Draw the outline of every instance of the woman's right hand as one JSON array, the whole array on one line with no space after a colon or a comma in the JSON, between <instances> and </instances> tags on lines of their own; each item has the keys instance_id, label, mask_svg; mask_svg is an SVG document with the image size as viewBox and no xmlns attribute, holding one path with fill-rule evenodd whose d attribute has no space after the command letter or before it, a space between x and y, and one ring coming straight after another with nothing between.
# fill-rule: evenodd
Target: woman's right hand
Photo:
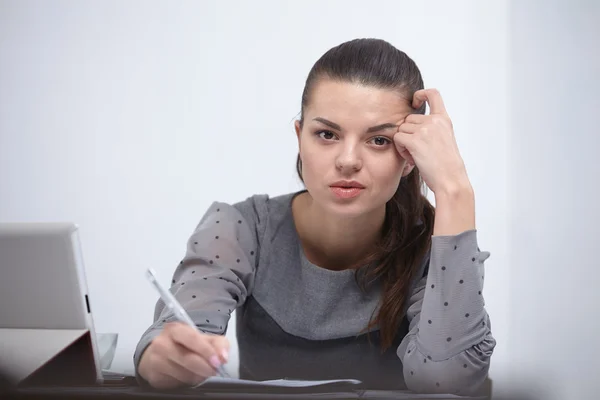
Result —
<instances>
[{"instance_id":1,"label":"woman's right hand","mask_svg":"<svg viewBox=\"0 0 600 400\"><path fill-rule=\"evenodd\" d=\"M216 368L226 362L228 358L229 342L225 336L205 334L182 322L166 323L161 333L153 339L151 343L144 352L139 363L138 372L152 387L159 389L168 389L186 386L193 386L216 374Z\"/></svg>"}]
</instances>

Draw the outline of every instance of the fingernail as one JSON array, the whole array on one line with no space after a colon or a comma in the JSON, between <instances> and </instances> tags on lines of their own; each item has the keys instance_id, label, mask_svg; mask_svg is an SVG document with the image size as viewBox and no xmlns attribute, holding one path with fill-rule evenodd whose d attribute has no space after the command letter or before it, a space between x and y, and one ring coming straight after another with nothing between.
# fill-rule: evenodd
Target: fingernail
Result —
<instances>
[{"instance_id":1,"label":"fingernail","mask_svg":"<svg viewBox=\"0 0 600 400\"><path fill-rule=\"evenodd\" d=\"M224 350L222 350L221 354L224 360L227 361L228 361L228 352L225 348Z\"/></svg>"},{"instance_id":2,"label":"fingernail","mask_svg":"<svg viewBox=\"0 0 600 400\"><path fill-rule=\"evenodd\" d=\"M211 364L215 369L220 367L221 365L221 363L217 355L212 355L214 356L211 356L210 360L209 360Z\"/></svg>"}]
</instances>

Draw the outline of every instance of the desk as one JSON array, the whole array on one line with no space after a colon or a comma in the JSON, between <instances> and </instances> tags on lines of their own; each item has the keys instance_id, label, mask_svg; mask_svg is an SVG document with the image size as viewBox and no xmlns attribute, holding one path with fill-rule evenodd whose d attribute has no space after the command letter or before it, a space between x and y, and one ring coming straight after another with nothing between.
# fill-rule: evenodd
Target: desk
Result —
<instances>
[{"instance_id":1,"label":"desk","mask_svg":"<svg viewBox=\"0 0 600 400\"><path fill-rule=\"evenodd\" d=\"M217 387L161 391L140 387L135 377L117 374L107 379L103 385L60 386L56 384L50 385L43 383L34 386L15 388L9 391L8 380L4 381L0 378L0 399L28 400L37 399L131 399L135 400L142 399L278 399L308 399L312 398L327 399L415 399L426 400L430 399L443 400L456 399L471 400L488 400L490 391L486 390L487 395L466 397L450 395L422 395L403 390L370 390L362 388L350 388L346 386L335 386L280 388L251 387L221 388Z\"/></svg>"},{"instance_id":2,"label":"desk","mask_svg":"<svg viewBox=\"0 0 600 400\"><path fill-rule=\"evenodd\" d=\"M414 394L406 391L393 391L359 390L339 392L334 389L327 391L313 389L276 391L270 389L266 392L264 389L240 392L234 392L227 390L205 392L199 389L189 389L174 391L155 391L144 389L138 386L104 386L102 387L82 387L28 388L9 393L7 396L0 396L4 399L24 400L43 399L138 399L207 399L309 399L314 398L329 399L399 399L442 400L446 399L483 400L488 398L484 396L478 397L459 397L451 395L430 395L432 396Z\"/></svg>"}]
</instances>

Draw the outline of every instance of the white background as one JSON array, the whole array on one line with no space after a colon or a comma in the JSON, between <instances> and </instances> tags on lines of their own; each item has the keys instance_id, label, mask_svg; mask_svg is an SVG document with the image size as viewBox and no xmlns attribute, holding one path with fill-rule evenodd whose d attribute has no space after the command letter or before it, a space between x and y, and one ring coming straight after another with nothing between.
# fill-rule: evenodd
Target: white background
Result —
<instances>
[{"instance_id":1,"label":"white background","mask_svg":"<svg viewBox=\"0 0 600 400\"><path fill-rule=\"evenodd\" d=\"M552 394L539 395L538 399L600 399L598 384L600 376L600 323L599 298L600 271L598 257L600 234L600 210L598 204L600 192L600 127L598 118L600 109L600 2L594 0L582 1L555 1L529 0L511 3L510 18L510 66L509 71L511 90L509 97L510 135L505 159L509 172L509 262L511 270L508 311L509 317L509 339L507 343L512 371L511 383L522 381L524 386L533 380Z\"/></svg>"},{"instance_id":2,"label":"white background","mask_svg":"<svg viewBox=\"0 0 600 400\"><path fill-rule=\"evenodd\" d=\"M190 1L11 1L0 1L0 222L33 221L74 221L80 225L91 303L98 332L119 332L119 345L112 369L132 372L132 352L143 331L151 324L156 294L142 276L146 267L153 267L166 285L185 250L187 238L212 200L237 202L257 193L282 194L301 188L295 173L296 142L292 124L300 109L300 97L309 68L328 48L359 36L385 39L410 55L422 70L426 86L439 88L454 123L456 135L476 193L479 245L493 254L486 264L486 305L498 343L490 371L498 391L511 379L558 390L556 399L580 399L592 394L591 378L598 367L598 328L594 286L599 280L593 245L599 236L597 203L599 166L592 161L599 144L597 128L599 53L594 47L600 32L592 23L600 17L599 7L592 1L566 2L518 1L298 1L294 2Z\"/></svg>"}]
</instances>

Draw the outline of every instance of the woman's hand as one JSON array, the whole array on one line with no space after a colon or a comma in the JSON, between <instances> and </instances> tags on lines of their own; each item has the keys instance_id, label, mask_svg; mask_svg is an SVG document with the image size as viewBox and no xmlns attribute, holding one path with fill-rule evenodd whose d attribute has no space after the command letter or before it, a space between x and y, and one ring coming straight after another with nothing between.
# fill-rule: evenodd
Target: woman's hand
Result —
<instances>
[{"instance_id":1,"label":"woman's hand","mask_svg":"<svg viewBox=\"0 0 600 400\"><path fill-rule=\"evenodd\" d=\"M412 165L416 165L423 179L429 188L436 194L455 191L470 186L466 170L455 139L452 123L447 113L441 96L436 89L423 89L414 93L412 107L418 109L426 100L430 107L430 115L410 114L399 126L398 132L394 135L394 141L399 154Z\"/></svg>"},{"instance_id":2,"label":"woman's hand","mask_svg":"<svg viewBox=\"0 0 600 400\"><path fill-rule=\"evenodd\" d=\"M144 352L138 367L139 374L153 387L159 389L171 389L184 386L193 386L203 382L206 378L216 375L216 369L227 361L229 347L229 343L226 337L218 335L211 335L205 334L185 324L178 322L166 324L160 334L155 338Z\"/></svg>"}]
</instances>

